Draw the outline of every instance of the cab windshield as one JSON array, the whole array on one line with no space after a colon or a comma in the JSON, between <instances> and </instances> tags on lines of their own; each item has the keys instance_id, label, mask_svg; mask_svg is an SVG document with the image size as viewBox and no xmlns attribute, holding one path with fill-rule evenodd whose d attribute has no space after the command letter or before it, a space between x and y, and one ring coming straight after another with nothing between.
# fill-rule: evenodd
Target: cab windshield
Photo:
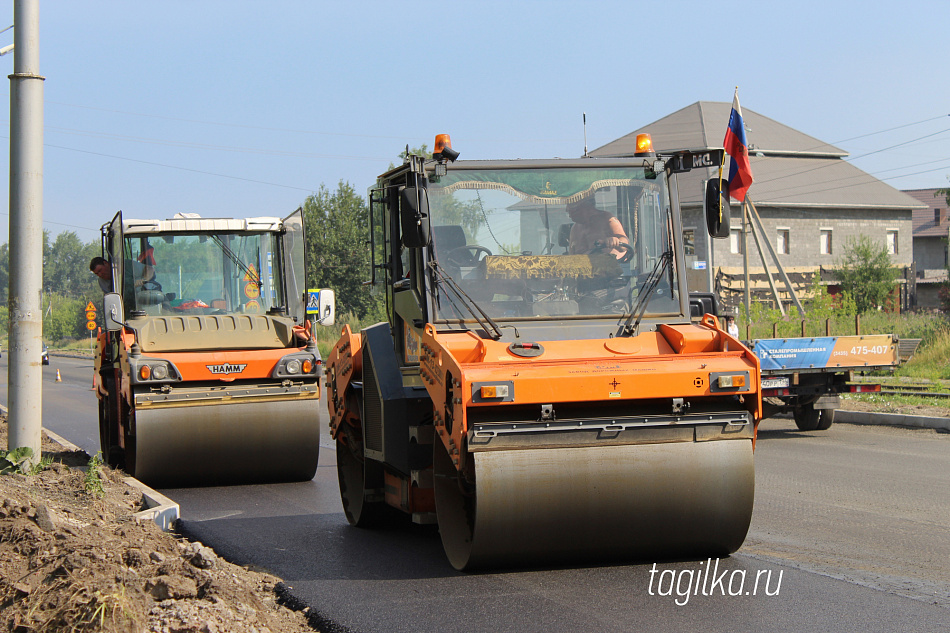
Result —
<instances>
[{"instance_id":1,"label":"cab windshield","mask_svg":"<svg viewBox=\"0 0 950 633\"><path fill-rule=\"evenodd\" d=\"M278 306L285 306L279 268L277 264L277 239L273 233L177 233L161 235L125 235L125 271L127 293L132 295L134 309L153 315L183 314L260 314Z\"/></svg>"},{"instance_id":2,"label":"cab windshield","mask_svg":"<svg viewBox=\"0 0 950 633\"><path fill-rule=\"evenodd\" d=\"M670 197L663 174L653 177L642 168L449 169L446 175L430 177L428 192L436 272L439 279L450 278L491 317L502 320L575 317L623 317L645 308L644 316L681 313L672 254ZM435 307L440 320L471 319L471 312L441 283ZM653 274L655 288L648 298L644 292Z\"/></svg>"}]
</instances>

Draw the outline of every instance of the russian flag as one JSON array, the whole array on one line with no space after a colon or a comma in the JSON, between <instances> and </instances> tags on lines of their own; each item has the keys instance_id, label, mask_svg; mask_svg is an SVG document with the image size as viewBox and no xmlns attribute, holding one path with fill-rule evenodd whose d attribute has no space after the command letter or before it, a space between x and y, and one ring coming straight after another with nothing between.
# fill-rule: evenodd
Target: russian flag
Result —
<instances>
[{"instance_id":1,"label":"russian flag","mask_svg":"<svg viewBox=\"0 0 950 633\"><path fill-rule=\"evenodd\" d=\"M749 160L748 147L737 91L736 89L728 126L723 143L726 152L730 155L731 159L728 179L730 196L739 202L743 201L749 188L753 182L753 177Z\"/></svg>"}]
</instances>

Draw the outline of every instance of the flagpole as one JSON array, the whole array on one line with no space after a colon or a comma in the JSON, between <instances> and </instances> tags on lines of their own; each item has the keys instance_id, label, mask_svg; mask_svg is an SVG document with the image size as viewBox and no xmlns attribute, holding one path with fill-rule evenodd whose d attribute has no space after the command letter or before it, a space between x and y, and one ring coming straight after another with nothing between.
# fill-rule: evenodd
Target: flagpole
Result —
<instances>
[{"instance_id":1,"label":"flagpole","mask_svg":"<svg viewBox=\"0 0 950 633\"><path fill-rule=\"evenodd\" d=\"M747 331L748 327L751 322L750 301L749 274L747 238L749 224L748 213L748 193L742 202L743 215L742 238L743 265L744 275L744 298L745 312Z\"/></svg>"}]
</instances>

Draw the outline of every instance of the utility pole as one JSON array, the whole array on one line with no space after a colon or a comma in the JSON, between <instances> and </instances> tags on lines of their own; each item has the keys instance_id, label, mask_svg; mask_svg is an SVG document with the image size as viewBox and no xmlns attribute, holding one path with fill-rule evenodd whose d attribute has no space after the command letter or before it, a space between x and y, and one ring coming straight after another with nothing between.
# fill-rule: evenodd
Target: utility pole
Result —
<instances>
[{"instance_id":1,"label":"utility pole","mask_svg":"<svg viewBox=\"0 0 950 633\"><path fill-rule=\"evenodd\" d=\"M9 420L9 450L27 446L33 450L32 464L39 462L42 430L42 246L43 135L44 78L39 74L39 0L14 0L14 73L9 76L11 105L10 113L9 288L9 377L8 382Z\"/></svg>"}]
</instances>

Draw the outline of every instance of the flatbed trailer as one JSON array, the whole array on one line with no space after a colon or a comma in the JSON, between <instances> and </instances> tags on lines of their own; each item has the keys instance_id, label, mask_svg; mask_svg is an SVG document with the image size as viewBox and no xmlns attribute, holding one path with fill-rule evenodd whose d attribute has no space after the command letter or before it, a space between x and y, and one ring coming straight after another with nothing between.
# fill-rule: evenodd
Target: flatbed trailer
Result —
<instances>
[{"instance_id":1,"label":"flatbed trailer","mask_svg":"<svg viewBox=\"0 0 950 633\"><path fill-rule=\"evenodd\" d=\"M885 334L880 335L860 335L763 339L751 340L748 345L761 362L761 391L763 399L763 416L768 417L784 412L791 412L799 429L805 431L826 430L833 424L835 411L840 407L840 393L880 392L880 383L853 384L855 372L892 371L900 364L899 342L896 336Z\"/></svg>"}]
</instances>

